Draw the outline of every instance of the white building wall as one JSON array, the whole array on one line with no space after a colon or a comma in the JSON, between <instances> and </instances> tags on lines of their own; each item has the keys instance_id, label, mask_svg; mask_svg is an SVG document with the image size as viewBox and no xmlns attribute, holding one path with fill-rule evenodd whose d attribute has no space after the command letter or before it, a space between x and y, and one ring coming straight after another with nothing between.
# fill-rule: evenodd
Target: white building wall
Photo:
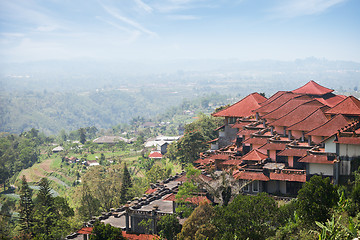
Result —
<instances>
[{"instance_id":1,"label":"white building wall","mask_svg":"<svg viewBox=\"0 0 360 240\"><path fill-rule=\"evenodd\" d=\"M344 156L353 157L360 156L360 145L344 144L340 144L339 153L340 156Z\"/></svg>"},{"instance_id":2,"label":"white building wall","mask_svg":"<svg viewBox=\"0 0 360 240\"><path fill-rule=\"evenodd\" d=\"M325 142L325 152L334 153L336 153L336 143L333 142L335 138L336 137L333 137L331 138L326 141Z\"/></svg>"},{"instance_id":3,"label":"white building wall","mask_svg":"<svg viewBox=\"0 0 360 240\"><path fill-rule=\"evenodd\" d=\"M333 176L333 165L331 164L322 164L314 163L310 163L308 164L309 170L309 174L320 174L328 176Z\"/></svg>"}]
</instances>

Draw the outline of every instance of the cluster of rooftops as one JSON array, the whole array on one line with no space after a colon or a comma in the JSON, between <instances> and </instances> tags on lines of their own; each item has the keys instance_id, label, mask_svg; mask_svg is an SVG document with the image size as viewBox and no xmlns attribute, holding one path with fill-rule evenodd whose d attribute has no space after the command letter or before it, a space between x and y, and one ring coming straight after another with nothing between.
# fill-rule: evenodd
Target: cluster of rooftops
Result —
<instances>
[{"instance_id":1,"label":"cluster of rooftops","mask_svg":"<svg viewBox=\"0 0 360 240\"><path fill-rule=\"evenodd\" d=\"M329 177L336 183L349 177L351 172L356 166L354 159L360 157L360 101L352 96L335 95L332 89L325 88L312 80L303 86L292 91L280 91L267 98L258 93L253 93L227 108L213 114L214 117L225 117L225 124L218 129L219 137L211 141L211 150L201 154L201 158L194 162L199 169L208 170L219 170L231 172L234 178L248 183L244 191L253 192L264 191L270 193L275 193L295 195L301 187L311 176L316 174Z\"/></svg>"},{"instance_id":2,"label":"cluster of rooftops","mask_svg":"<svg viewBox=\"0 0 360 240\"><path fill-rule=\"evenodd\" d=\"M201 154L200 158L194 162L195 166L203 171L200 177L203 182L216 185L217 180L213 178L210 172L219 174L224 171L230 174L237 183L241 192L249 193L266 192L277 195L296 195L303 183L310 179L311 175L322 175L331 178L335 184L347 180L359 162L360 156L360 100L352 96L335 95L332 90L311 81L303 86L292 91L280 91L267 98L258 93L253 93L227 108L213 114L214 117L224 117L224 125L218 128L219 137L209 142L212 148ZM151 232L156 233L156 222L159 216L175 213L176 203L175 198L179 186L188 179L184 172L151 186L146 192L142 198L135 199L122 207L103 214L97 218L103 222L122 229L128 239L153 239L154 235L142 234L146 231L139 223L143 220L154 220L151 226ZM185 201L197 205L202 201L216 201L205 189ZM68 239L80 239L83 234L84 240L91 231L95 218L90 221L72 237L68 235Z\"/></svg>"}]
</instances>

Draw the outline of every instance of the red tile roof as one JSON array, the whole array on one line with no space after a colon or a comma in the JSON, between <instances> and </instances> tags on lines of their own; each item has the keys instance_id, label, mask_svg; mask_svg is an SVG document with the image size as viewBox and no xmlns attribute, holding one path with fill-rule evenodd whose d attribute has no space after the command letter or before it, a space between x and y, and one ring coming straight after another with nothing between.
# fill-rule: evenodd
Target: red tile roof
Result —
<instances>
[{"instance_id":1,"label":"red tile roof","mask_svg":"<svg viewBox=\"0 0 360 240\"><path fill-rule=\"evenodd\" d=\"M149 158L162 158L163 157L161 153L159 152L153 152L149 154Z\"/></svg>"},{"instance_id":2,"label":"red tile roof","mask_svg":"<svg viewBox=\"0 0 360 240\"><path fill-rule=\"evenodd\" d=\"M286 102L295 97L299 96L299 95L291 93L292 92L283 92L280 96L274 99L273 101L269 102L266 104L261 105L261 107L254 110L254 112L257 112L263 114L261 115L266 114L271 112L278 108Z\"/></svg>"},{"instance_id":3,"label":"red tile roof","mask_svg":"<svg viewBox=\"0 0 360 240\"><path fill-rule=\"evenodd\" d=\"M279 172L281 173L274 172L270 172L270 179L273 180L285 181L298 182L306 182L306 174L298 174L294 172L291 172L287 173L283 171Z\"/></svg>"},{"instance_id":4,"label":"red tile roof","mask_svg":"<svg viewBox=\"0 0 360 240\"><path fill-rule=\"evenodd\" d=\"M249 138L244 141L243 142L243 143L248 144L263 145L267 143L268 139L268 138L252 137L253 138Z\"/></svg>"},{"instance_id":5,"label":"red tile roof","mask_svg":"<svg viewBox=\"0 0 360 240\"><path fill-rule=\"evenodd\" d=\"M150 188L144 193L146 194L150 194L157 191L157 189L155 188Z\"/></svg>"},{"instance_id":6,"label":"red tile roof","mask_svg":"<svg viewBox=\"0 0 360 240\"><path fill-rule=\"evenodd\" d=\"M228 160L220 164L224 165L237 166L241 164L242 162L242 160L238 159L230 159L232 160Z\"/></svg>"},{"instance_id":7,"label":"red tile roof","mask_svg":"<svg viewBox=\"0 0 360 240\"><path fill-rule=\"evenodd\" d=\"M305 103L308 102L312 101L312 99L310 97L306 96L303 96L299 97L293 98L283 104L276 109L262 116L262 118L269 119L278 119L282 117L292 111L296 108Z\"/></svg>"},{"instance_id":8,"label":"red tile roof","mask_svg":"<svg viewBox=\"0 0 360 240\"><path fill-rule=\"evenodd\" d=\"M333 107L326 112L328 114L337 114L350 115L354 116L355 115L360 116L360 100L352 96L350 96L348 97Z\"/></svg>"},{"instance_id":9,"label":"red tile roof","mask_svg":"<svg viewBox=\"0 0 360 240\"><path fill-rule=\"evenodd\" d=\"M279 156L294 156L301 157L307 154L308 149L300 148L291 148L289 149L285 149L277 154Z\"/></svg>"},{"instance_id":10,"label":"red tile roof","mask_svg":"<svg viewBox=\"0 0 360 240\"><path fill-rule=\"evenodd\" d=\"M334 141L336 143L345 144L356 145L360 145L360 137L338 137L338 140Z\"/></svg>"},{"instance_id":11,"label":"red tile roof","mask_svg":"<svg viewBox=\"0 0 360 240\"><path fill-rule=\"evenodd\" d=\"M311 80L303 86L299 88L292 91L294 93L301 94L318 95L325 95L325 94L333 92L334 90L324 87L315 82Z\"/></svg>"},{"instance_id":12,"label":"red tile roof","mask_svg":"<svg viewBox=\"0 0 360 240\"><path fill-rule=\"evenodd\" d=\"M260 161L264 160L269 157L267 155L262 153L256 149L255 149L251 151L242 157L241 160L252 161Z\"/></svg>"},{"instance_id":13,"label":"red tile roof","mask_svg":"<svg viewBox=\"0 0 360 240\"><path fill-rule=\"evenodd\" d=\"M332 93L330 94L328 94L323 97L314 98L317 100L330 107L332 107L334 106L346 98L346 96L342 95L336 95Z\"/></svg>"},{"instance_id":14,"label":"red tile roof","mask_svg":"<svg viewBox=\"0 0 360 240\"><path fill-rule=\"evenodd\" d=\"M259 148L259 149L270 150L284 150L286 148L286 144L284 143L275 143L269 142L271 143L267 143Z\"/></svg>"},{"instance_id":15,"label":"red tile roof","mask_svg":"<svg viewBox=\"0 0 360 240\"><path fill-rule=\"evenodd\" d=\"M81 229L77 231L77 233L82 234L91 234L93 229L93 227L85 227L81 228Z\"/></svg>"},{"instance_id":16,"label":"red tile roof","mask_svg":"<svg viewBox=\"0 0 360 240\"><path fill-rule=\"evenodd\" d=\"M287 127L295 124L299 122L307 117L313 113L322 106L324 106L323 104L316 100L312 100L314 101L307 102L297 107L293 110L287 114L278 119L274 121L269 123L269 125L274 126L285 126Z\"/></svg>"},{"instance_id":17,"label":"red tile roof","mask_svg":"<svg viewBox=\"0 0 360 240\"><path fill-rule=\"evenodd\" d=\"M158 240L162 239L160 237L156 235L146 234L140 234L126 233L126 231L122 231L122 235L127 239L132 240Z\"/></svg>"},{"instance_id":18,"label":"red tile roof","mask_svg":"<svg viewBox=\"0 0 360 240\"><path fill-rule=\"evenodd\" d=\"M199 159L194 161L194 163L203 164L201 165L206 165L214 162L214 159L208 158L203 158L205 159L200 158Z\"/></svg>"},{"instance_id":19,"label":"red tile roof","mask_svg":"<svg viewBox=\"0 0 360 240\"><path fill-rule=\"evenodd\" d=\"M311 163L328 164L333 164L334 162L333 160L331 161L328 160L328 156L324 154L314 155L315 154L310 154L308 155L307 155L298 160L298 162Z\"/></svg>"},{"instance_id":20,"label":"red tile roof","mask_svg":"<svg viewBox=\"0 0 360 240\"><path fill-rule=\"evenodd\" d=\"M263 172L259 172L249 171L240 170L240 171L234 173L233 176L235 179L252 180L264 181L268 181L270 180Z\"/></svg>"},{"instance_id":21,"label":"red tile roof","mask_svg":"<svg viewBox=\"0 0 360 240\"><path fill-rule=\"evenodd\" d=\"M227 160L229 159L231 155L227 154L215 154L211 156L210 157L210 158L218 160Z\"/></svg>"},{"instance_id":22,"label":"red tile roof","mask_svg":"<svg viewBox=\"0 0 360 240\"><path fill-rule=\"evenodd\" d=\"M260 104L262 106L264 106L269 103L273 101L277 98L281 96L282 95L288 91L279 91L277 92L270 97L265 101Z\"/></svg>"},{"instance_id":23,"label":"red tile roof","mask_svg":"<svg viewBox=\"0 0 360 240\"><path fill-rule=\"evenodd\" d=\"M238 102L232 105L227 108L216 113L212 114L212 116L217 117L248 117L252 115L253 115L252 111L260 106L260 103L264 102L267 99L258 93L252 93Z\"/></svg>"},{"instance_id":24,"label":"red tile roof","mask_svg":"<svg viewBox=\"0 0 360 240\"><path fill-rule=\"evenodd\" d=\"M327 107L323 107L313 112L313 113L297 123L288 127L287 129L289 130L296 131L302 131L307 132L316 128L322 125L328 121L329 120L325 115L324 110L330 109Z\"/></svg>"},{"instance_id":25,"label":"red tile roof","mask_svg":"<svg viewBox=\"0 0 360 240\"><path fill-rule=\"evenodd\" d=\"M348 119L342 115L337 115L328 121L324 124L307 133L306 135L315 136L323 136L327 137L332 135L336 133L336 132L350 123L349 119Z\"/></svg>"},{"instance_id":26,"label":"red tile roof","mask_svg":"<svg viewBox=\"0 0 360 240\"><path fill-rule=\"evenodd\" d=\"M316 128L324 124L328 121L328 119L325 115L323 111L328 109L328 107L323 107L314 112L310 115L297 123L287 128L288 130L301 131L307 132Z\"/></svg>"}]
</instances>

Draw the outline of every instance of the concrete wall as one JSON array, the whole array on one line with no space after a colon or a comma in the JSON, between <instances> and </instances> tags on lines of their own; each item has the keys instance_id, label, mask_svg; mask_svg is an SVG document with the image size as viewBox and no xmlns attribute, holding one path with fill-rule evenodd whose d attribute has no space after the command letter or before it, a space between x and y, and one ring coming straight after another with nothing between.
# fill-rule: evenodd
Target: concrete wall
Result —
<instances>
[{"instance_id":1,"label":"concrete wall","mask_svg":"<svg viewBox=\"0 0 360 240\"><path fill-rule=\"evenodd\" d=\"M331 164L323 164L313 163L309 163L308 166L308 171L310 175L317 174L321 174L327 176L333 176L333 165Z\"/></svg>"}]
</instances>

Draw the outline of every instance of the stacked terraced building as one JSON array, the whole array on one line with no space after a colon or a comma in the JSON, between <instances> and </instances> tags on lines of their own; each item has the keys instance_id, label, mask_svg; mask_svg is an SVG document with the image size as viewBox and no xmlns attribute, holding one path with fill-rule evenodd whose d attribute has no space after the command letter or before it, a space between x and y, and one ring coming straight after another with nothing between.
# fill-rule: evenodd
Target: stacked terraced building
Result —
<instances>
[{"instance_id":1,"label":"stacked terraced building","mask_svg":"<svg viewBox=\"0 0 360 240\"><path fill-rule=\"evenodd\" d=\"M330 177L334 183L346 181L354 170L359 166L360 150L360 101L352 95L348 97L334 94L334 90L321 86L312 80L303 86L292 91L279 91L268 99L258 93L253 93L227 108L213 114L214 117L224 117L224 125L217 129L219 133L219 137L211 142L210 150L202 154L200 158L195 163L199 169L227 171L244 186L244 191L250 193L265 192L277 194L296 195L301 186L314 175L319 175Z\"/></svg>"}]
</instances>

